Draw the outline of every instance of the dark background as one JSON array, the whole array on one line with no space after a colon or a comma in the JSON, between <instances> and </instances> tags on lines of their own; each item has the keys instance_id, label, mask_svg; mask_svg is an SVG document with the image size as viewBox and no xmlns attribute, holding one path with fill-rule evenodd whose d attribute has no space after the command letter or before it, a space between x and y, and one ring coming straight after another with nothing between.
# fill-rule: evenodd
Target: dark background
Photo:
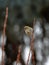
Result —
<instances>
[{"instance_id":1,"label":"dark background","mask_svg":"<svg viewBox=\"0 0 49 65\"><path fill-rule=\"evenodd\" d=\"M39 18L37 17L45 18L49 24L48 20L49 22L49 0L0 0L0 31L4 30L3 29L3 25L5 17L5 12L7 5L9 10L8 11L8 19L6 31L7 41L6 39L5 51L7 58L5 65L12 65L12 63L16 60L18 52L18 47L19 45L23 45L24 47L25 44L23 40L24 30L23 28L25 28L23 27L27 25L32 27L32 25L34 17L35 17ZM25 65L23 60L22 59L21 57L21 61L23 65Z\"/></svg>"}]
</instances>

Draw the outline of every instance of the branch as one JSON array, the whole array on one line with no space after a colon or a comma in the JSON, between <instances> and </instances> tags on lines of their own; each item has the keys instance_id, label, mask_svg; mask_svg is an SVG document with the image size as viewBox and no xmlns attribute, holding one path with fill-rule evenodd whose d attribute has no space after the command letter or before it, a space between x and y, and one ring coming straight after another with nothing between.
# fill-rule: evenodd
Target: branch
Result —
<instances>
[{"instance_id":1,"label":"branch","mask_svg":"<svg viewBox=\"0 0 49 65\"><path fill-rule=\"evenodd\" d=\"M6 29L7 24L8 12L8 7L6 7L6 13L4 22L3 31L3 37L2 48L2 65L4 65L4 40Z\"/></svg>"}]
</instances>

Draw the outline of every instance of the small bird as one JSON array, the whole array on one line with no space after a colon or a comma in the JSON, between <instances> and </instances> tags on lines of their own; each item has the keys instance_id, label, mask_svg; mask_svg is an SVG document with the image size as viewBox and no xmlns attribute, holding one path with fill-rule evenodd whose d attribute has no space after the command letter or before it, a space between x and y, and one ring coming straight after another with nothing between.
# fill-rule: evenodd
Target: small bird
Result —
<instances>
[{"instance_id":1,"label":"small bird","mask_svg":"<svg viewBox=\"0 0 49 65\"><path fill-rule=\"evenodd\" d=\"M33 28L29 27L30 26L25 26L24 29L25 33L29 36L31 36L32 32L33 32Z\"/></svg>"},{"instance_id":2,"label":"small bird","mask_svg":"<svg viewBox=\"0 0 49 65\"><path fill-rule=\"evenodd\" d=\"M35 61L34 52L34 46L33 48L34 40L33 42L34 38L33 33L33 28L29 27L30 26L26 26L25 25L24 30L27 36L28 35L30 38L31 42L29 43L31 43L31 47L30 50L32 50L32 57L33 65L35 65ZM28 65L28 62L30 61L28 61L30 57L30 51L29 53L27 63L27 65Z\"/></svg>"}]
</instances>

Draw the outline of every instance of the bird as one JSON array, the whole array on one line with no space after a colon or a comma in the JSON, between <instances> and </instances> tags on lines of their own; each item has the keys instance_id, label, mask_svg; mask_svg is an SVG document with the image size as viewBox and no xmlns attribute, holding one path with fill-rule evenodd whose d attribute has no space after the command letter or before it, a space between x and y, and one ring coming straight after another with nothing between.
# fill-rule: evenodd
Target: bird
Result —
<instances>
[{"instance_id":1,"label":"bird","mask_svg":"<svg viewBox=\"0 0 49 65\"><path fill-rule=\"evenodd\" d=\"M35 42L33 41L34 39L33 32L33 28L28 26L26 26L25 25L24 30L27 36L28 35L30 38L31 42L29 43L31 43L30 47L31 45L30 50L32 50L32 57L33 65L35 65L35 56L33 55L35 55L33 46L35 45L31 44ZM30 53L29 51L28 59L29 59ZM28 61L27 64L28 65ZM31 40L31 38L32 38L32 39Z\"/></svg>"}]
</instances>

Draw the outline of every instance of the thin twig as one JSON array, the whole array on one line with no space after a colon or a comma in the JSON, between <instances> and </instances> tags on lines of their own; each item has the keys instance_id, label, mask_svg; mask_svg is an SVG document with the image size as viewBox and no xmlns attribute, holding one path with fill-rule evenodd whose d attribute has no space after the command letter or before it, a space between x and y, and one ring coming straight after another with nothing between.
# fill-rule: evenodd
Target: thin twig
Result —
<instances>
[{"instance_id":1,"label":"thin twig","mask_svg":"<svg viewBox=\"0 0 49 65\"><path fill-rule=\"evenodd\" d=\"M34 50L34 31L33 29L32 36L31 44L32 54L32 59L33 65L37 64L35 62ZM35 21L36 21L34 17L33 27L34 29Z\"/></svg>"},{"instance_id":2,"label":"thin twig","mask_svg":"<svg viewBox=\"0 0 49 65\"><path fill-rule=\"evenodd\" d=\"M6 9L6 13L4 22L3 31L3 37L2 48L2 65L4 65L4 40L6 29L7 22L8 14L8 6Z\"/></svg>"},{"instance_id":3,"label":"thin twig","mask_svg":"<svg viewBox=\"0 0 49 65\"><path fill-rule=\"evenodd\" d=\"M18 51L18 53L16 61L16 65L17 65L18 62L20 62L21 50L21 46L19 46Z\"/></svg>"}]
</instances>

